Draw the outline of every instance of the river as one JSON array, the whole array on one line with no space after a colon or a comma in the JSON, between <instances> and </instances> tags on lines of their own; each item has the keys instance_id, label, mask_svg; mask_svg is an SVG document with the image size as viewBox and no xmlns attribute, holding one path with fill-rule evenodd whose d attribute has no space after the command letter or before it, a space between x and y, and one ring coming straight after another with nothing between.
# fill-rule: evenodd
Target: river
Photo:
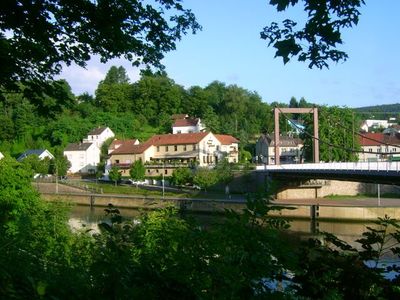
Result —
<instances>
[{"instance_id":1,"label":"river","mask_svg":"<svg viewBox=\"0 0 400 300\"><path fill-rule=\"evenodd\" d=\"M290 222L291 226L290 231L294 232L303 237L314 236L318 230L331 233L354 246L359 244L354 242L361 237L363 232L367 231L367 226L373 226L372 222L362 222L336 221L317 221L314 225L310 220L302 219L295 219ZM105 216L104 207L74 206L71 211L70 218L70 223L72 227L76 229L84 227L96 230L98 223L106 218ZM200 224L211 224L217 218L222 218L222 214L193 214ZM136 209L119 209L122 216L126 218L137 218L141 213L141 211Z\"/></svg>"}]
</instances>

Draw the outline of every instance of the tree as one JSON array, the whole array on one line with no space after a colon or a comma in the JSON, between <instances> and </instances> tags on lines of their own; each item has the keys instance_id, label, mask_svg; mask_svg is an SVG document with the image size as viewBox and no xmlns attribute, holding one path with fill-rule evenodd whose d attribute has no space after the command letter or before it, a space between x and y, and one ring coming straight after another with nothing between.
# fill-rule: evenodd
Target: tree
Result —
<instances>
[{"instance_id":1,"label":"tree","mask_svg":"<svg viewBox=\"0 0 400 300\"><path fill-rule=\"evenodd\" d=\"M110 180L114 181L115 182L115 186L117 186L117 182L120 180L121 180L122 175L121 174L119 170L120 170L117 166L113 166L109 172L109 176Z\"/></svg>"},{"instance_id":2,"label":"tree","mask_svg":"<svg viewBox=\"0 0 400 300\"><path fill-rule=\"evenodd\" d=\"M113 58L122 56L131 61L137 66L141 63L158 67L162 67L161 62L164 53L175 49L176 43L185 34L190 30L194 33L201 28L191 11L184 8L178 0L162 0L152 5L145 1L123 0L117 2L111 1L92 1L78 0L74 2L45 0L32 3L20 0L2 2L0 9L0 64L2 68L0 75L0 87L14 87L17 81L28 82L34 80L44 80L60 73L63 63L70 65L74 63L83 67L92 55L100 55L102 63Z\"/></svg>"},{"instance_id":3,"label":"tree","mask_svg":"<svg viewBox=\"0 0 400 300\"><path fill-rule=\"evenodd\" d=\"M27 157L22 160L22 164L24 165L34 173L37 173L42 175L50 173L49 172L50 162L49 158L40 159L37 155L31 154L33 155L28 155Z\"/></svg>"},{"instance_id":4,"label":"tree","mask_svg":"<svg viewBox=\"0 0 400 300\"><path fill-rule=\"evenodd\" d=\"M335 62L344 61L349 57L346 53L336 49L342 43L341 32L342 28L348 28L358 24L360 14L359 9L364 4L364 0L338 1L334 0L320 1L298 0L270 0L270 4L276 6L277 11L284 11L290 6L294 6L300 3L304 3L304 10L308 14L308 18L302 29L296 29L297 22L287 19L283 21L283 28L279 27L276 22L272 22L270 26L266 26L261 33L261 38L268 41L268 46L272 45L276 50L275 57L282 57L285 64L293 57L297 57L299 61L309 62L309 68L317 67L321 69L328 66L328 60Z\"/></svg>"},{"instance_id":5,"label":"tree","mask_svg":"<svg viewBox=\"0 0 400 300\"><path fill-rule=\"evenodd\" d=\"M216 171L205 167L199 167L194 174L193 183L206 191L210 187L214 185L218 182L218 176Z\"/></svg>"},{"instance_id":6,"label":"tree","mask_svg":"<svg viewBox=\"0 0 400 300\"><path fill-rule=\"evenodd\" d=\"M133 163L129 172L130 173L130 177L135 181L140 181L145 179L145 168L141 159L138 159ZM136 187L138 187L138 183L137 182Z\"/></svg>"},{"instance_id":7,"label":"tree","mask_svg":"<svg viewBox=\"0 0 400 300\"><path fill-rule=\"evenodd\" d=\"M173 184L179 186L184 185L193 181L193 175L192 171L188 168L182 167L183 168L178 168L173 171L171 179Z\"/></svg>"},{"instance_id":8,"label":"tree","mask_svg":"<svg viewBox=\"0 0 400 300\"><path fill-rule=\"evenodd\" d=\"M325 161L356 161L358 158L358 154L356 151L360 150L359 139L355 132L353 132L353 125L355 130L359 127L360 122L358 119L354 119L353 110L345 107L339 107L335 106L331 107L323 106L318 107L319 113L319 134L320 160ZM310 161L312 160L313 138L312 115L305 115L304 118L307 125L305 130L301 135L304 140L304 146L305 158Z\"/></svg>"},{"instance_id":9,"label":"tree","mask_svg":"<svg viewBox=\"0 0 400 300\"><path fill-rule=\"evenodd\" d=\"M63 154L58 154L60 155L56 155L56 157L51 160L50 165L50 173L55 175L58 176L64 176L68 173L67 172L71 166L71 162L66 158L68 157L61 155Z\"/></svg>"},{"instance_id":10,"label":"tree","mask_svg":"<svg viewBox=\"0 0 400 300\"><path fill-rule=\"evenodd\" d=\"M217 174L218 180L218 181L224 184L225 186L225 190L226 194L229 194L229 184L234 178L233 170L231 165L228 161L227 159L223 159L216 165L215 170Z\"/></svg>"},{"instance_id":11,"label":"tree","mask_svg":"<svg viewBox=\"0 0 400 300\"><path fill-rule=\"evenodd\" d=\"M96 96L96 102L99 107L103 108L104 111L125 111L130 110L132 106L131 101L132 88L129 83L129 79L127 75L124 67L120 66L121 67L112 66L107 73L104 80L100 81L100 82L95 92Z\"/></svg>"}]
</instances>

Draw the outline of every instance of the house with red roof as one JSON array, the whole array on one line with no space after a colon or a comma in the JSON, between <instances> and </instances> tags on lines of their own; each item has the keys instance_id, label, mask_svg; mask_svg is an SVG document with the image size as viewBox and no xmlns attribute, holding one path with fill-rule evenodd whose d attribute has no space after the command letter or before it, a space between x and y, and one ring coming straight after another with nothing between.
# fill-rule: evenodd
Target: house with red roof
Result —
<instances>
[{"instance_id":1,"label":"house with red roof","mask_svg":"<svg viewBox=\"0 0 400 300\"><path fill-rule=\"evenodd\" d=\"M359 153L359 161L372 161L389 160L395 157L400 157L400 134L398 133L387 134L381 133L363 133L359 138L360 145L363 152Z\"/></svg>"},{"instance_id":2,"label":"house with red roof","mask_svg":"<svg viewBox=\"0 0 400 300\"><path fill-rule=\"evenodd\" d=\"M142 160L146 168L146 176L171 176L175 168L182 167L188 167L196 165L203 166L213 166L225 157L231 162L238 162L238 140L231 136L225 135L215 135L210 132L195 132L191 133L167 134L155 135L142 144L124 143L110 153L110 166L118 166L121 170L123 176L129 176L129 170L131 165L137 160Z\"/></svg>"}]
</instances>

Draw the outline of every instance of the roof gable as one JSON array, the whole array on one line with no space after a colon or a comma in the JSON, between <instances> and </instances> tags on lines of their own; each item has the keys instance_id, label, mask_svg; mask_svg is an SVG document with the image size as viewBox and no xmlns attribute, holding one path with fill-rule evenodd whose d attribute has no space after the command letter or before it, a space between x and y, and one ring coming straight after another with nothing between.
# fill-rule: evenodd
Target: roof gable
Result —
<instances>
[{"instance_id":1,"label":"roof gable","mask_svg":"<svg viewBox=\"0 0 400 300\"><path fill-rule=\"evenodd\" d=\"M105 131L108 127L99 127L94 129L93 129L87 134L90 135L99 135Z\"/></svg>"},{"instance_id":2,"label":"roof gable","mask_svg":"<svg viewBox=\"0 0 400 300\"><path fill-rule=\"evenodd\" d=\"M91 147L91 146L95 144L92 143L70 143L72 144L68 144L64 151L85 151Z\"/></svg>"},{"instance_id":3,"label":"roof gable","mask_svg":"<svg viewBox=\"0 0 400 300\"><path fill-rule=\"evenodd\" d=\"M216 134L214 134L215 136L221 144L225 145L229 145L235 143L239 143L239 140L234 137L230 135Z\"/></svg>"},{"instance_id":4,"label":"roof gable","mask_svg":"<svg viewBox=\"0 0 400 300\"><path fill-rule=\"evenodd\" d=\"M19 161L25 158L30 155L35 155L40 156L44 153L47 152L49 157L55 157L46 149L31 149L27 150L18 157L17 160Z\"/></svg>"},{"instance_id":5,"label":"roof gable","mask_svg":"<svg viewBox=\"0 0 400 300\"><path fill-rule=\"evenodd\" d=\"M180 127L193 126L197 126L199 121L199 119L197 118L187 118L185 119L176 119L173 125L171 126L176 127Z\"/></svg>"},{"instance_id":6,"label":"roof gable","mask_svg":"<svg viewBox=\"0 0 400 300\"><path fill-rule=\"evenodd\" d=\"M396 145L400 145L400 134L389 134L391 135L380 133L366 133L362 135L360 135L359 140L361 146L378 146L387 144Z\"/></svg>"}]
</instances>

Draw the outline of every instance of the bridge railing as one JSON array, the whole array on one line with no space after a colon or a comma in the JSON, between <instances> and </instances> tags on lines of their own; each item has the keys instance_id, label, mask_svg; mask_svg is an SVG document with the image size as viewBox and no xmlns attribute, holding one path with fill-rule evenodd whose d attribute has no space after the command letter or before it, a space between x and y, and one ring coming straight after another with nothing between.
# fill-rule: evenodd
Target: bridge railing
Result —
<instances>
[{"instance_id":1,"label":"bridge railing","mask_svg":"<svg viewBox=\"0 0 400 300\"><path fill-rule=\"evenodd\" d=\"M391 171L400 172L400 161L384 161L382 162L342 162L320 163L315 163L293 164L271 165L258 165L255 169L260 171L265 170L341 170L368 171L387 171L387 172Z\"/></svg>"}]
</instances>

